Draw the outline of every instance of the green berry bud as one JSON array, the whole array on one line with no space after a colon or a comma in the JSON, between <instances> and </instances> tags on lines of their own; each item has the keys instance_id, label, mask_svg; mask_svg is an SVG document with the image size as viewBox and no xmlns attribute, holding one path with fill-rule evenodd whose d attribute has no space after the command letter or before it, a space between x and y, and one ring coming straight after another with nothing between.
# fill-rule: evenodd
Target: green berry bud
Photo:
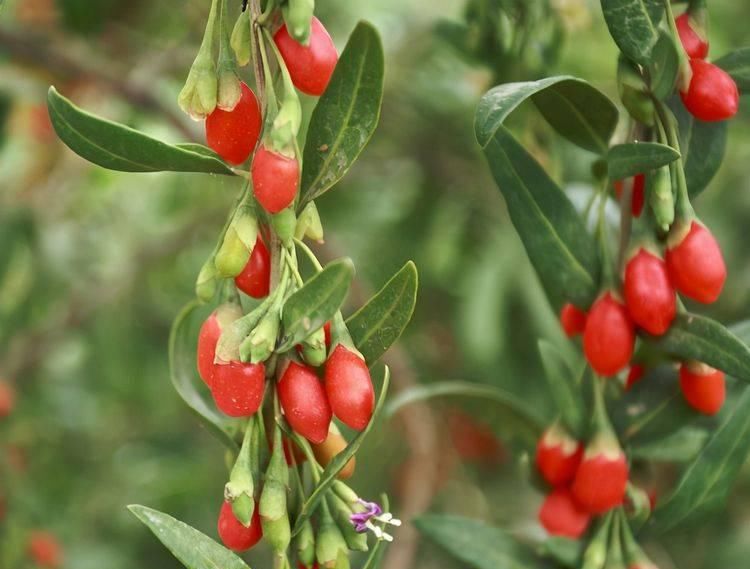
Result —
<instances>
[{"instance_id":1,"label":"green berry bud","mask_svg":"<svg viewBox=\"0 0 750 569\"><path fill-rule=\"evenodd\" d=\"M245 66L251 61L251 25L249 15L251 10L247 9L241 13L237 20L233 29L230 40L230 44L235 54L237 62L240 66Z\"/></svg>"},{"instance_id":2,"label":"green berry bud","mask_svg":"<svg viewBox=\"0 0 750 569\"><path fill-rule=\"evenodd\" d=\"M348 550L347 544L336 523L333 519L327 505L324 502L319 505L320 517L320 523L316 543L316 557L320 566L329 569L336 568L340 552L347 554Z\"/></svg>"},{"instance_id":3,"label":"green berry bud","mask_svg":"<svg viewBox=\"0 0 750 569\"><path fill-rule=\"evenodd\" d=\"M271 224L283 245L290 247L294 236L297 221L293 205L271 216Z\"/></svg>"},{"instance_id":4,"label":"green berry bud","mask_svg":"<svg viewBox=\"0 0 750 569\"><path fill-rule=\"evenodd\" d=\"M300 101L296 91L293 89L285 93L281 106L272 124L272 127L267 138L267 145L272 150L287 156L293 153L294 144L300 129L302 114Z\"/></svg>"},{"instance_id":5,"label":"green berry bud","mask_svg":"<svg viewBox=\"0 0 750 569\"><path fill-rule=\"evenodd\" d=\"M219 275L224 278L233 278L242 272L249 259L252 249L248 249L240 238L234 227L230 225L226 232L221 246L215 257L214 262Z\"/></svg>"},{"instance_id":6,"label":"green berry bud","mask_svg":"<svg viewBox=\"0 0 750 569\"><path fill-rule=\"evenodd\" d=\"M351 507L354 504L358 503L359 497L347 484L339 480L335 480L332 485L333 490L339 498L340 498Z\"/></svg>"},{"instance_id":7,"label":"green berry bud","mask_svg":"<svg viewBox=\"0 0 750 569\"><path fill-rule=\"evenodd\" d=\"M350 516L355 512L348 506L346 502L334 494L332 494L328 502L330 508L331 514L346 542L349 550L358 551L368 551L367 536L365 533L358 533L350 521Z\"/></svg>"},{"instance_id":8,"label":"green berry bud","mask_svg":"<svg viewBox=\"0 0 750 569\"><path fill-rule=\"evenodd\" d=\"M248 361L255 363L266 361L272 354L276 346L280 323L279 310L269 310L269 311L241 344L239 350L242 361Z\"/></svg>"},{"instance_id":9,"label":"green berry bud","mask_svg":"<svg viewBox=\"0 0 750 569\"><path fill-rule=\"evenodd\" d=\"M289 0L282 8L283 16L290 36L303 45L308 45L311 31L311 25L315 4L314 0Z\"/></svg>"},{"instance_id":10,"label":"green berry bud","mask_svg":"<svg viewBox=\"0 0 750 569\"><path fill-rule=\"evenodd\" d=\"M215 64L210 55L201 51L194 61L185 84L178 97L178 103L181 109L195 120L203 120L216 108L218 83Z\"/></svg>"},{"instance_id":11,"label":"green berry bud","mask_svg":"<svg viewBox=\"0 0 750 569\"><path fill-rule=\"evenodd\" d=\"M285 552L291 540L291 532L288 514L287 498L288 470L284 456L281 433L277 425L274 431L274 447L266 474L266 478L263 490L261 494L259 509L264 536L276 553Z\"/></svg>"},{"instance_id":12,"label":"green berry bud","mask_svg":"<svg viewBox=\"0 0 750 569\"><path fill-rule=\"evenodd\" d=\"M197 278L195 287L196 295L202 302L206 303L211 301L215 295L218 287L218 274L213 260L211 257L202 267Z\"/></svg>"},{"instance_id":13,"label":"green berry bud","mask_svg":"<svg viewBox=\"0 0 750 569\"><path fill-rule=\"evenodd\" d=\"M659 228L666 233L674 221L675 215L675 208L670 169L667 165L658 169L649 175L647 188L648 188L649 203L654 215L654 218Z\"/></svg>"},{"instance_id":14,"label":"green berry bud","mask_svg":"<svg viewBox=\"0 0 750 569\"><path fill-rule=\"evenodd\" d=\"M316 368L326 362L327 356L327 349L325 341L325 333L323 328L321 328L308 337L302 344L302 355L306 363Z\"/></svg>"},{"instance_id":15,"label":"green berry bud","mask_svg":"<svg viewBox=\"0 0 750 569\"><path fill-rule=\"evenodd\" d=\"M255 507L254 492L254 482L251 469L251 448L256 422L252 420L248 422L241 448L231 472L229 481L225 486L224 495L226 501L231 503L234 516L246 527L250 526Z\"/></svg>"},{"instance_id":16,"label":"green berry bud","mask_svg":"<svg viewBox=\"0 0 750 569\"><path fill-rule=\"evenodd\" d=\"M315 541L313 527L309 519L307 519L295 539L295 548L299 562L305 567L312 567L315 562Z\"/></svg>"},{"instance_id":17,"label":"green berry bud","mask_svg":"<svg viewBox=\"0 0 750 569\"><path fill-rule=\"evenodd\" d=\"M320 217L315 203L311 201L307 204L298 217L297 224L295 230L295 237L300 240L306 237L321 244L324 240L324 233Z\"/></svg>"},{"instance_id":18,"label":"green berry bud","mask_svg":"<svg viewBox=\"0 0 750 569\"><path fill-rule=\"evenodd\" d=\"M218 86L217 107L226 111L230 111L234 109L241 97L242 93L239 77L234 69L234 65L228 65L226 66L220 66L218 74Z\"/></svg>"}]
</instances>

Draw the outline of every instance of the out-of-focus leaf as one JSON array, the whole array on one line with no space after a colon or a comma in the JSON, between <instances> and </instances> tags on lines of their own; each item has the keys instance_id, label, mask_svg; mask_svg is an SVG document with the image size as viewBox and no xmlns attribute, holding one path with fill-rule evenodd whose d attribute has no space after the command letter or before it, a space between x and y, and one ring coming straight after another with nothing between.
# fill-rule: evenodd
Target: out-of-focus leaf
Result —
<instances>
[{"instance_id":1,"label":"out-of-focus leaf","mask_svg":"<svg viewBox=\"0 0 750 569\"><path fill-rule=\"evenodd\" d=\"M694 459L706 443L709 436L708 430L694 427L685 427L662 439L653 441L640 445L629 446L628 455L632 458L657 462L684 462Z\"/></svg>"},{"instance_id":2,"label":"out-of-focus leaf","mask_svg":"<svg viewBox=\"0 0 750 569\"><path fill-rule=\"evenodd\" d=\"M601 0L603 14L611 35L622 52L635 63L646 66L650 63L653 50L659 38L658 27L658 20L655 22L655 15L659 13L660 0Z\"/></svg>"},{"instance_id":3,"label":"out-of-focus leaf","mask_svg":"<svg viewBox=\"0 0 750 569\"><path fill-rule=\"evenodd\" d=\"M153 509L139 505L132 505L127 508L145 525L149 528L152 532L187 569L250 569L248 565L234 553L192 527L168 515Z\"/></svg>"},{"instance_id":4,"label":"out-of-focus leaf","mask_svg":"<svg viewBox=\"0 0 750 569\"><path fill-rule=\"evenodd\" d=\"M418 530L429 539L444 549L453 557L475 569L529 569L542 566L540 560L530 551L503 531L479 521L456 516L438 515L429 515L417 518L414 522Z\"/></svg>"},{"instance_id":5,"label":"out-of-focus leaf","mask_svg":"<svg viewBox=\"0 0 750 569\"><path fill-rule=\"evenodd\" d=\"M586 369L582 368L578 375L570 369L563 355L557 347L544 339L538 341L538 347L550 391L563 423L569 431L579 439L583 437L589 418L586 413L581 395L581 382L578 381Z\"/></svg>"},{"instance_id":6,"label":"out-of-focus leaf","mask_svg":"<svg viewBox=\"0 0 750 569\"><path fill-rule=\"evenodd\" d=\"M672 36L669 32L662 30L659 34L659 38L654 48L651 63L649 67L650 87L651 93L658 99L663 100L672 94L678 77L680 60L679 62L678 48Z\"/></svg>"},{"instance_id":7,"label":"out-of-focus leaf","mask_svg":"<svg viewBox=\"0 0 750 569\"><path fill-rule=\"evenodd\" d=\"M195 152L196 145L173 146L157 140L131 128L96 116L79 108L57 92L54 87L50 87L48 94L48 109L53 126L60 139L72 150L82 157L93 163L108 169L129 172L150 172L167 171L213 173L227 175L234 175L233 171L219 159L203 151Z\"/></svg>"},{"instance_id":8,"label":"out-of-focus leaf","mask_svg":"<svg viewBox=\"0 0 750 569\"><path fill-rule=\"evenodd\" d=\"M731 411L726 416L719 428L714 432L701 452L685 471L671 495L655 510L650 528L656 532L663 532L698 518L707 512L722 505L734 481L750 452L750 389L746 388Z\"/></svg>"},{"instance_id":9,"label":"out-of-focus leaf","mask_svg":"<svg viewBox=\"0 0 750 569\"><path fill-rule=\"evenodd\" d=\"M643 143L630 143L616 145L610 148L606 156L609 179L614 180L620 180L658 168L677 160L680 156L679 152L669 146L657 143L641 142Z\"/></svg>"},{"instance_id":10,"label":"out-of-focus leaf","mask_svg":"<svg viewBox=\"0 0 750 569\"><path fill-rule=\"evenodd\" d=\"M412 317L416 301L418 282L418 273L414 263L410 260L400 269L369 302L347 320L347 326L357 349L361 352L369 366L373 365L402 334Z\"/></svg>"},{"instance_id":11,"label":"out-of-focus leaf","mask_svg":"<svg viewBox=\"0 0 750 569\"><path fill-rule=\"evenodd\" d=\"M579 569L583 550L583 545L581 541L562 537L557 537L551 536L544 540L539 547L539 553L545 557L551 558L564 567L571 569Z\"/></svg>"},{"instance_id":12,"label":"out-of-focus leaf","mask_svg":"<svg viewBox=\"0 0 750 569\"><path fill-rule=\"evenodd\" d=\"M714 64L718 66L730 74L736 83L741 93L744 94L750 91L750 47L744 47L728 53L715 61Z\"/></svg>"},{"instance_id":13,"label":"out-of-focus leaf","mask_svg":"<svg viewBox=\"0 0 750 569\"><path fill-rule=\"evenodd\" d=\"M300 208L325 192L341 179L369 141L379 121L383 92L384 68L384 56L381 40L375 28L370 23L360 22L353 32L337 64L329 84L314 110L311 119L304 151L304 165L301 182Z\"/></svg>"}]
</instances>

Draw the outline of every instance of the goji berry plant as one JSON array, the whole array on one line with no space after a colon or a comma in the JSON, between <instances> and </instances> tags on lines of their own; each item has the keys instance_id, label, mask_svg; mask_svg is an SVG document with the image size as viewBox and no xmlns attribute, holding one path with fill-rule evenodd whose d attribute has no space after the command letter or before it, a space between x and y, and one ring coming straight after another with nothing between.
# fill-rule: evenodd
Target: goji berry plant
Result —
<instances>
[{"instance_id":1,"label":"goji berry plant","mask_svg":"<svg viewBox=\"0 0 750 569\"><path fill-rule=\"evenodd\" d=\"M715 302L720 296L728 273L719 244L692 204L708 185L722 161L728 121L738 112L740 92L746 89L747 49L740 49L709 63L708 6L704 0L677 2L650 0L601 0L602 14L619 52L616 76L620 106L585 80L566 75L499 85L483 96L475 116L475 134L503 197L510 217L566 334L581 352L540 340L540 352L558 417L551 421L499 389L476 389L463 384L438 384L402 401L451 393L484 396L502 403L513 421L521 421L537 442L526 446L530 477L545 496L537 516L547 535L536 550L496 529L463 518L432 516L420 520L420 529L460 559L482 569L503 565L642 569L656 566L641 546L666 532L694 521L725 498L750 449L750 391L726 385L726 375L740 383L750 380L750 349L730 328L699 314L701 305ZM590 154L592 191L586 203L575 203L512 133L509 118L526 101L531 102L555 133ZM654 496L652 485L659 458L686 463L680 478Z\"/></svg>"},{"instance_id":2,"label":"goji berry plant","mask_svg":"<svg viewBox=\"0 0 750 569\"><path fill-rule=\"evenodd\" d=\"M180 171L222 175L238 179L238 195L212 253L198 273L195 300L188 303L173 324L169 348L174 388L212 433L227 446L228 481L216 495L218 536L226 547L172 517L141 505L130 508L187 568L247 567L237 555L262 541L271 549L274 567L349 567L350 552L370 552L361 562L373 568L379 560L381 542L393 540L387 527L401 525L387 510L387 496L378 503L363 500L345 481L355 472L355 456L383 406L389 383L389 368L374 369L380 394L376 395L370 370L410 321L416 297L417 273L410 261L365 305L345 320L341 311L355 271L348 257L321 265L308 241L323 242L323 227L314 201L338 182L367 144L378 122L383 88L383 50L376 30L364 21L357 26L340 56L323 24L313 14L312 0L211 1L204 37L177 102L186 113L205 124L206 144L167 144L125 126L85 113L51 87L48 102L53 126L62 140L79 155L105 168L130 172ZM305 130L299 92L319 98Z\"/></svg>"}]
</instances>

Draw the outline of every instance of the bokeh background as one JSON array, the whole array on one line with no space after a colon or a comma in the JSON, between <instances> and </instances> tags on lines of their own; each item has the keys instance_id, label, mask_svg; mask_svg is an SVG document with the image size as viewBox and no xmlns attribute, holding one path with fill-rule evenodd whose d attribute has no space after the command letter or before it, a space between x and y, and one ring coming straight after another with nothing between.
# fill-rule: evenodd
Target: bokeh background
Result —
<instances>
[{"instance_id":1,"label":"bokeh background","mask_svg":"<svg viewBox=\"0 0 750 569\"><path fill-rule=\"evenodd\" d=\"M223 449L194 419L172 388L168 377L167 340L171 321L193 293L194 279L240 186L238 181L202 175L113 173L88 164L57 141L46 116L45 97L50 84L90 111L134 126L168 141L202 140L201 126L181 115L175 101L201 38L209 1L5 0L0 9L0 380L11 383L18 394L15 411L0 421L0 489L9 505L0 529L0 569L30 568L4 565L23 544L28 530L42 527L55 533L64 546L66 569L172 568L180 566L124 508L138 502L167 512L212 535L225 480ZM490 179L473 136L472 115L481 94L494 83L565 73L583 76L615 98L615 52L596 2L583 0L319 0L317 11L341 48L357 20L368 19L381 31L386 49L386 90L381 123L371 143L339 187L319 201L328 236L320 257L352 256L359 271L351 306L364 299L408 259L415 259L422 279L414 322L387 358L395 373L395 391L448 378L501 385L546 413L552 413L536 349L536 337L563 342L556 321L508 219L501 196ZM527 538L542 535L534 520L541 496L527 480L524 461L515 456L508 423L492 404L454 397L406 407L374 430L361 454L354 485L363 496L389 491L396 514L407 519L424 511L451 512L486 519ZM731 271L725 295L706 312L728 323L750 317L748 223L750 216L750 107L745 100L740 119L732 122L726 162L696 206L722 244ZM653 547L662 568L743 567L750 554L750 472L744 474L727 508L716 518ZM587 185L592 157L558 141L530 111L516 120L515 131L562 183ZM713 55L750 43L749 3L713 0L711 36ZM386 569L459 567L406 527L386 558ZM487 4L507 5L512 18L487 25ZM263 551L248 556L254 566L265 567Z\"/></svg>"}]
</instances>

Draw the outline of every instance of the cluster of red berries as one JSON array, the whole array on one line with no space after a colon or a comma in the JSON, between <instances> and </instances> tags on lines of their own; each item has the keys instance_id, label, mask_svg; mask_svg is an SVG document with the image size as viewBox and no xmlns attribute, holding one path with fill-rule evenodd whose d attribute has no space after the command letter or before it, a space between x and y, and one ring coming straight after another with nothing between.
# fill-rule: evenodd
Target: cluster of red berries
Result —
<instances>
[{"instance_id":1,"label":"cluster of red berries","mask_svg":"<svg viewBox=\"0 0 750 569\"><path fill-rule=\"evenodd\" d=\"M263 120L258 100L250 87L241 83L242 95L234 109L227 111L217 107L205 120L207 144L227 162L236 165L244 163L255 150L251 167L254 194L257 201L268 213L276 214L290 206L297 195L300 173L299 160L293 153L271 148L264 141L256 148L262 128ZM318 19L313 16L309 45L302 45L289 34L285 24L275 33L274 40L295 87L306 94L320 96L325 91L338 60L338 55L330 35Z\"/></svg>"},{"instance_id":2,"label":"cluster of red berries","mask_svg":"<svg viewBox=\"0 0 750 569\"><path fill-rule=\"evenodd\" d=\"M603 431L595 435L585 448L581 442L576 440L559 425L555 424L546 430L537 445L536 462L539 473L552 490L546 498L539 512L540 521L549 534L577 539L585 533L593 516L601 515L621 505L625 498L629 469L625 455L613 435Z\"/></svg>"},{"instance_id":3,"label":"cluster of red berries","mask_svg":"<svg viewBox=\"0 0 750 569\"><path fill-rule=\"evenodd\" d=\"M709 44L704 31L695 21L690 13L686 12L676 19L676 24L680 39L685 52L689 59L692 75L687 85L680 94L685 106L692 115L703 121L721 121L731 118L737 113L739 105L739 94L737 85L730 75L720 68L706 60L709 49Z\"/></svg>"}]
</instances>

